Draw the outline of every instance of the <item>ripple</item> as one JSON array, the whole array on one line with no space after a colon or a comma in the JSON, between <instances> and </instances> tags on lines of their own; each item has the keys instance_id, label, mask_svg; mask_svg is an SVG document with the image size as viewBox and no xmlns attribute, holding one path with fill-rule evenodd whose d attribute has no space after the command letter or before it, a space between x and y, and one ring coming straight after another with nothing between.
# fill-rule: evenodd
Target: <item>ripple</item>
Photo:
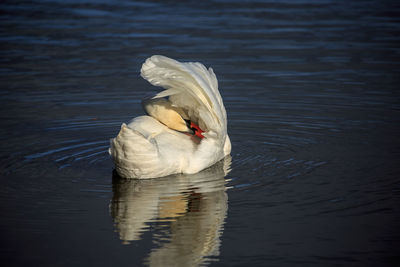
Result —
<instances>
[{"instance_id":1,"label":"ripple","mask_svg":"<svg viewBox=\"0 0 400 267\"><path fill-rule=\"evenodd\" d=\"M252 149L247 146L245 151L242 147L236 148L237 153L233 155L233 160L230 186L235 190L249 190L256 187L264 187L274 183L279 182L284 180L297 179L309 174L316 169L326 164L328 162L312 160L298 159L295 154L292 154L290 158L285 158L285 153L262 153L258 154L254 147ZM247 176L243 176L242 172L245 172ZM247 151L247 149L252 151Z\"/></svg>"},{"instance_id":2,"label":"ripple","mask_svg":"<svg viewBox=\"0 0 400 267\"><path fill-rule=\"evenodd\" d=\"M109 139L113 135L106 133L117 131L121 122L112 118L99 119L90 117L81 117L81 118L57 120L52 122L46 129L46 134L51 139L56 139L48 144L46 138L41 138L36 140L34 152L23 156L23 161L27 163L32 162L50 161L57 165L59 169L63 169L67 167L77 167L76 164L81 162L88 165L97 165L109 160L108 150L109 146ZM102 132L103 136L97 136L88 140L87 133L94 136L97 132ZM17 165L11 163L10 168L16 167L21 164L16 161ZM73 139L69 138L76 137Z\"/></svg>"}]
</instances>

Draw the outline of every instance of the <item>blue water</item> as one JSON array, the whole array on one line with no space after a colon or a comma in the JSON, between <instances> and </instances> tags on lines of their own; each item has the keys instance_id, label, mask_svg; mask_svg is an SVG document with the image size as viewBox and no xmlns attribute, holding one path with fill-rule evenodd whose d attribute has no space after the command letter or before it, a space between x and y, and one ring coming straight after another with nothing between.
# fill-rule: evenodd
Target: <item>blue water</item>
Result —
<instances>
[{"instance_id":1,"label":"blue water","mask_svg":"<svg viewBox=\"0 0 400 267\"><path fill-rule=\"evenodd\" d=\"M2 266L257 266L395 266L400 260L400 152L400 92L400 4L396 1L255 1L100 1L48 1L3 1L0 5L0 210L0 254ZM199 61L215 70L228 115L228 130L233 146L231 157L196 175L180 175L144 181L124 180L113 173L113 163L107 152L109 139L117 135L121 123L143 114L140 101L147 94L157 90L139 76L141 65L152 54L161 54L183 61Z\"/></svg>"}]
</instances>

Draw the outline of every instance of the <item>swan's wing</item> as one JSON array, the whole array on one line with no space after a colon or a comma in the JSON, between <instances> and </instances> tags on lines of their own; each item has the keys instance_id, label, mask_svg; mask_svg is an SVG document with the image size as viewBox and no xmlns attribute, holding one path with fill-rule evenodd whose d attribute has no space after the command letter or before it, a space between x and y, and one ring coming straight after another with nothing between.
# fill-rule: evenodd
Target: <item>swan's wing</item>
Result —
<instances>
[{"instance_id":1,"label":"swan's wing","mask_svg":"<svg viewBox=\"0 0 400 267\"><path fill-rule=\"evenodd\" d=\"M207 69L200 63L182 63L172 59L162 56L156 55L147 59L143 65L141 71L141 76L155 86L160 86L166 89L155 97L162 97L169 96L169 99L173 104L186 110L190 118L196 120L199 124L200 128L215 132L218 136L226 135L227 121L225 108L223 104L222 99L218 90L218 83L215 74L211 68Z\"/></svg>"}]
</instances>

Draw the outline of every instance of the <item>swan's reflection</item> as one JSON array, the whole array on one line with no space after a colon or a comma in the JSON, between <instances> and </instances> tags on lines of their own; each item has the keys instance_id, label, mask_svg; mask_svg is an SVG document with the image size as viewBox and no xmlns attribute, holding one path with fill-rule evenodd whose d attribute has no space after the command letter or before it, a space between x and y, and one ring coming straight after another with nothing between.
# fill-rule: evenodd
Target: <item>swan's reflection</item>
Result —
<instances>
[{"instance_id":1,"label":"swan's reflection","mask_svg":"<svg viewBox=\"0 0 400 267\"><path fill-rule=\"evenodd\" d=\"M194 266L204 263L206 256L215 256L219 255L220 237L223 229L223 225L227 212L227 197L224 177L229 172L231 157L229 156L213 166L199 173L191 175L176 175L163 178L145 180L123 179L113 176L113 197L110 208L116 229L124 243L140 239L142 233L149 230L149 222L167 222L169 227L165 234L158 233L153 235L153 241L156 246L145 261L151 266Z\"/></svg>"}]
</instances>

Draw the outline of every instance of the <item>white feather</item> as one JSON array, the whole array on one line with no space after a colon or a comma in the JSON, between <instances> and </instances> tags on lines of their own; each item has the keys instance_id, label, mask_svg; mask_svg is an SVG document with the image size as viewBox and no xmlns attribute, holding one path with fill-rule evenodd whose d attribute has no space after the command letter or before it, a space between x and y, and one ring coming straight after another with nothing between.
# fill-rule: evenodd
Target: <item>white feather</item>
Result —
<instances>
[{"instance_id":1,"label":"white feather","mask_svg":"<svg viewBox=\"0 0 400 267\"><path fill-rule=\"evenodd\" d=\"M115 162L117 172L123 177L142 178L158 177L176 173L195 173L214 164L230 153L231 146L227 131L227 120L225 108L220 94L218 90L218 82L212 69L206 69L201 63L182 63L163 56L153 56L146 60L141 69L141 75L152 84L166 89L158 94L153 98L168 97L173 107L182 108L191 121L196 122L204 132L205 139L197 139L173 130L158 121L159 117L155 118L148 116L143 116L136 118L127 126L123 124L117 137L111 140L110 152Z\"/></svg>"}]
</instances>

